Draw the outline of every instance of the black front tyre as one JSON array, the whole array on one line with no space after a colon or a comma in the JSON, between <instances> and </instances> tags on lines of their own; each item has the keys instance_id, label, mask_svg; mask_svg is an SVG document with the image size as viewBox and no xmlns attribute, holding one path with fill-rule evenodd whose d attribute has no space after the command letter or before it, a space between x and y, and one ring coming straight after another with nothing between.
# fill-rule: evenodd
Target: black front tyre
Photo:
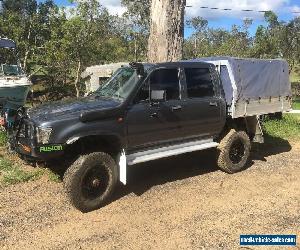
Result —
<instances>
[{"instance_id":1,"label":"black front tyre","mask_svg":"<svg viewBox=\"0 0 300 250\"><path fill-rule=\"evenodd\" d=\"M219 168L228 173L232 174L240 171L245 168L245 167L250 155L251 143L249 137L246 132L242 131L237 131L232 129L221 141L218 147L219 152L218 163Z\"/></svg>"},{"instance_id":2,"label":"black front tyre","mask_svg":"<svg viewBox=\"0 0 300 250\"><path fill-rule=\"evenodd\" d=\"M88 212L99 208L105 204L111 196L116 186L118 178L118 171L117 164L111 156L102 152L93 153L81 156L68 168L64 175L64 184L67 195L74 206L82 212Z\"/></svg>"}]
</instances>

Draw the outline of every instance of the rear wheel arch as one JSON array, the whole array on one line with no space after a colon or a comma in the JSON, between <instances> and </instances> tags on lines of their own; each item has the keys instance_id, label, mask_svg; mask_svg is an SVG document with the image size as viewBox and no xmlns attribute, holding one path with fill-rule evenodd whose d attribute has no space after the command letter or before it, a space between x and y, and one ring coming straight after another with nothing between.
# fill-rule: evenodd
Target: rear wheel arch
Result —
<instances>
[{"instance_id":1,"label":"rear wheel arch","mask_svg":"<svg viewBox=\"0 0 300 250\"><path fill-rule=\"evenodd\" d=\"M243 131L248 134L251 140L252 138L251 134L247 127L247 123L246 118L242 117L239 118L228 118L226 119L226 123L222 131L218 137L217 139L216 137L217 142L221 142L222 139L232 130L239 131Z\"/></svg>"}]
</instances>

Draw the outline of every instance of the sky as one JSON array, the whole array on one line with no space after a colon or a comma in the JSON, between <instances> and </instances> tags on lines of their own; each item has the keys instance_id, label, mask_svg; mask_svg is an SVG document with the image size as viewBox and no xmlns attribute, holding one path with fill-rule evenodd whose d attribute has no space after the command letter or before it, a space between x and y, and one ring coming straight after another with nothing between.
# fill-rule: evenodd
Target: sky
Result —
<instances>
[{"instance_id":1,"label":"sky","mask_svg":"<svg viewBox=\"0 0 300 250\"><path fill-rule=\"evenodd\" d=\"M263 17L263 13L255 12L242 12L241 9L250 9L258 11L267 10L272 10L279 16L279 20L288 21L297 16L300 16L300 13L296 14L290 13L296 11L300 11L300 0L208 0L187 0L187 6L192 6L187 8L186 9L186 20L192 17L201 16L209 21L209 26L215 28L222 28L230 30L233 24L240 25L242 24L245 18L250 18L254 20L250 30L251 35L254 35L258 25L265 25ZM120 15L127 10L121 6L121 0L99 0L101 4L108 9L110 13ZM202 6L213 8L227 8L232 9L232 11L212 10L199 8ZM68 0L55 0L56 4L63 6L69 6L70 4ZM189 36L192 32L191 28L186 27L185 32L186 36Z\"/></svg>"}]
</instances>

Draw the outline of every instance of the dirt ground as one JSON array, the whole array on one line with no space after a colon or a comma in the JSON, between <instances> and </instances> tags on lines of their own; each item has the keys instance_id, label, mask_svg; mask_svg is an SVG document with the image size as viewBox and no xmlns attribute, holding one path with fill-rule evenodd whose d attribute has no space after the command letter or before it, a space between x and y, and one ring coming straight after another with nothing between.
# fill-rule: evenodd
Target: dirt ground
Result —
<instances>
[{"instance_id":1,"label":"dirt ground","mask_svg":"<svg viewBox=\"0 0 300 250\"><path fill-rule=\"evenodd\" d=\"M300 143L280 140L272 146L260 146L253 149L251 162L246 170L234 175L229 175L217 169L214 158L214 151L199 152L136 166L129 170L129 184L125 187L120 185L112 203L94 212L83 214L71 207L64 195L62 183L53 183L44 178L37 181L6 187L0 191L0 249L288 249L280 247L239 247L239 234L298 234L298 247L290 249L300 249Z\"/></svg>"}]
</instances>

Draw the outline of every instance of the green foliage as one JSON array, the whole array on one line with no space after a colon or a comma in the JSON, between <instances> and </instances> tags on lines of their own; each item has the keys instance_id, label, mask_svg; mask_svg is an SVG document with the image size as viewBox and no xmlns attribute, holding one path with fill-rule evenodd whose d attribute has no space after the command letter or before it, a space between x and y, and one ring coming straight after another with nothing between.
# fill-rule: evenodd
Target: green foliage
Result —
<instances>
[{"instance_id":1,"label":"green foliage","mask_svg":"<svg viewBox=\"0 0 300 250\"><path fill-rule=\"evenodd\" d=\"M207 29L208 25L208 21L204 19L201 17L195 17L189 20L186 21L187 25L192 26L197 33L198 33L202 31Z\"/></svg>"},{"instance_id":2,"label":"green foliage","mask_svg":"<svg viewBox=\"0 0 300 250\"><path fill-rule=\"evenodd\" d=\"M222 29L208 28L206 19L205 21L200 17L194 18L187 23L192 26L194 30L194 32L192 36L186 40L184 50L184 57L187 58L203 57L208 56L228 56L243 57L266 58L285 58L289 63L292 71L296 65L300 63L300 17L297 17L287 23L279 21L275 13L269 11L265 13L266 26L261 25L257 28L255 36L251 37L249 32L249 28L252 24L252 19L245 19L242 26L233 25L230 31Z\"/></svg>"},{"instance_id":3,"label":"green foliage","mask_svg":"<svg viewBox=\"0 0 300 250\"><path fill-rule=\"evenodd\" d=\"M300 83L300 65L295 65L295 66L291 72L290 76L290 80L292 83L296 83L296 82Z\"/></svg>"},{"instance_id":4,"label":"green foliage","mask_svg":"<svg viewBox=\"0 0 300 250\"><path fill-rule=\"evenodd\" d=\"M151 0L121 0L122 4L128 8L122 17L112 15L101 5L101 1L95 0L72 0L76 7L67 10L56 5L53 0L38 1L34 0L3 0L3 7L0 11L0 36L11 38L17 42L18 50L22 65L28 74L38 74L42 80L44 92L49 93L55 97L60 98L67 93L74 96L82 94L84 89L81 73L87 66L124 61L146 61L150 21L150 10ZM293 74L293 79L300 79L294 69L300 62L300 17L295 18L289 22L281 22L273 12L265 12L266 26L259 26L253 38L248 31L252 24L252 19L245 19L243 24L239 26L235 25L229 30L209 27L208 21L198 16L187 21L188 25L193 28L194 32L184 43L184 59L208 56L228 56L266 58L284 58L289 61Z\"/></svg>"},{"instance_id":5,"label":"green foliage","mask_svg":"<svg viewBox=\"0 0 300 250\"><path fill-rule=\"evenodd\" d=\"M72 89L72 95L78 95L84 91L81 76L82 71L88 66L114 62L134 60L136 59L145 60L147 41L149 13L149 2L145 1L146 5L138 3L140 7L143 7L143 14L139 15L137 5L133 5L129 0L123 3L129 6L129 11L122 17L110 15L107 10L100 5L101 1L95 0L80 1L72 0L76 7L68 11L65 9L56 5L53 0L48 0L38 3L38 0L4 0L3 8L0 12L0 36L8 37L16 41L21 62L25 70L29 74L39 74L45 86L45 92L53 93L53 96L61 96L61 88Z\"/></svg>"},{"instance_id":6,"label":"green foliage","mask_svg":"<svg viewBox=\"0 0 300 250\"><path fill-rule=\"evenodd\" d=\"M0 147L4 147L6 145L7 141L7 136L4 130L3 132L0 127Z\"/></svg>"},{"instance_id":7,"label":"green foliage","mask_svg":"<svg viewBox=\"0 0 300 250\"><path fill-rule=\"evenodd\" d=\"M9 185L20 183L37 180L38 179L45 175L47 175L49 180L55 182L59 182L60 180L59 176L56 174L47 169L42 169L38 168L33 170L27 170L29 171L24 170L20 165L15 164L10 160L5 157L1 156L0 159L0 184Z\"/></svg>"},{"instance_id":8,"label":"green foliage","mask_svg":"<svg viewBox=\"0 0 300 250\"><path fill-rule=\"evenodd\" d=\"M59 176L51 171L47 169L35 168L37 169L30 170L26 170L21 166L17 163L14 163L10 158L5 149L2 148L6 146L7 138L6 134L4 131L0 131L0 147L2 147L0 154L0 187L2 185L1 184L8 185L26 182L39 179L41 176L46 175L50 181L57 182L61 181L60 180Z\"/></svg>"},{"instance_id":9,"label":"green foliage","mask_svg":"<svg viewBox=\"0 0 300 250\"><path fill-rule=\"evenodd\" d=\"M0 181L4 184L8 185L13 184L30 181L31 180L35 180L42 176L43 175L43 171L39 170L33 171L28 172L23 170L18 166L13 165L12 162L4 158L0 158Z\"/></svg>"},{"instance_id":10,"label":"green foliage","mask_svg":"<svg viewBox=\"0 0 300 250\"><path fill-rule=\"evenodd\" d=\"M124 15L129 19L132 24L136 26L136 28L140 31L146 32L149 30L150 22L150 10L151 0L121 0L122 4L127 7L127 11Z\"/></svg>"},{"instance_id":11,"label":"green foliage","mask_svg":"<svg viewBox=\"0 0 300 250\"><path fill-rule=\"evenodd\" d=\"M293 103L292 108L296 110L300 110L300 98L299 97L295 99Z\"/></svg>"},{"instance_id":12,"label":"green foliage","mask_svg":"<svg viewBox=\"0 0 300 250\"><path fill-rule=\"evenodd\" d=\"M57 183L61 182L61 179L59 175L48 169L41 169L42 172L43 170L43 175L47 175L50 182L51 181Z\"/></svg>"},{"instance_id":13,"label":"green foliage","mask_svg":"<svg viewBox=\"0 0 300 250\"><path fill-rule=\"evenodd\" d=\"M271 119L266 120L263 124L263 127L266 134L272 137L277 137L285 139L299 139L300 137L300 117L299 115L291 114L285 114L281 120Z\"/></svg>"},{"instance_id":14,"label":"green foliage","mask_svg":"<svg viewBox=\"0 0 300 250\"><path fill-rule=\"evenodd\" d=\"M201 18L194 18L190 20L189 19L188 24L192 26L195 31L193 35L185 42L184 53L184 58L192 58L212 56L230 56L247 57L251 56L251 52L249 49L252 43L252 39L249 34L248 30L252 22L250 19L246 19L243 26L233 25L231 31L220 29L208 28L207 21Z\"/></svg>"}]
</instances>

